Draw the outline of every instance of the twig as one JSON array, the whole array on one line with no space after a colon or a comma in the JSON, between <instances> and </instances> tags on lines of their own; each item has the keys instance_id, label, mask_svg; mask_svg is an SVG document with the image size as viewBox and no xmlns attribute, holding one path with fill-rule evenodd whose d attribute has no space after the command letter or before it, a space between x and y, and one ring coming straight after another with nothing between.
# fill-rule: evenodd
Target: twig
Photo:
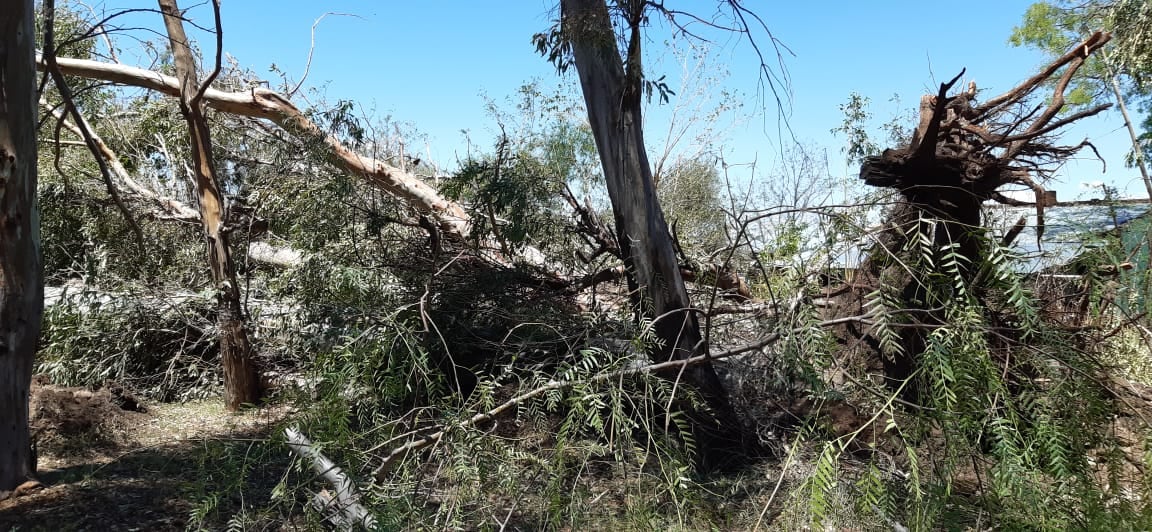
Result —
<instances>
[{"instance_id":1,"label":"twig","mask_svg":"<svg viewBox=\"0 0 1152 532\"><path fill-rule=\"evenodd\" d=\"M657 373L669 370L679 370L686 367L718 360L758 350L778 341L786 334L792 334L810 330L815 327L827 327L849 322L865 320L873 315L869 314L827 320L805 327L770 334L755 342L718 353L699 355L684 359L655 363L643 366L626 368L597 375L585 380L552 380L537 388L516 396L488 411L476 414L465 420L455 424L442 426L440 430L396 448L383 458L382 462L373 472L376 482L382 482L394 463L413 451L422 449L440 441L450 430L470 428L493 419L503 413L525 402L551 391L566 389L581 383L589 384L608 381L626 376Z\"/></svg>"},{"instance_id":2,"label":"twig","mask_svg":"<svg viewBox=\"0 0 1152 532\"><path fill-rule=\"evenodd\" d=\"M122 200L113 180L107 164L77 108L75 104L72 92L63 76L57 63L57 52L54 41L54 24L55 0L45 0L43 4L44 32L44 49L43 58L46 65L46 69L53 80L59 94L65 105L65 111L73 117L88 148L96 161L107 190L110 196L135 236L139 251L143 254L145 250L144 238L141 229Z\"/></svg>"},{"instance_id":3,"label":"twig","mask_svg":"<svg viewBox=\"0 0 1152 532\"><path fill-rule=\"evenodd\" d=\"M329 15L363 18L355 14L334 12L326 12L315 20L311 28L311 41L309 50L303 75L297 84L291 90L286 93L289 98L294 96L302 86L309 74L316 42L316 29L320 22Z\"/></svg>"}]
</instances>

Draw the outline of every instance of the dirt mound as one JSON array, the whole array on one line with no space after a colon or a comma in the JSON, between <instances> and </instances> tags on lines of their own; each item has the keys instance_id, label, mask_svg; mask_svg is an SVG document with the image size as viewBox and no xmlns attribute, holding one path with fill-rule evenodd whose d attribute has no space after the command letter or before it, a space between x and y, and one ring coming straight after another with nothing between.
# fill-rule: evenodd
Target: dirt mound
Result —
<instances>
[{"instance_id":1,"label":"dirt mound","mask_svg":"<svg viewBox=\"0 0 1152 532\"><path fill-rule=\"evenodd\" d=\"M56 386L48 382L47 378L41 375L34 377L31 388L30 407L30 426L39 451L51 454L86 454L115 449L131 442L126 441L124 429L147 418L144 407L131 393L115 383L110 383L95 390L84 388Z\"/></svg>"}]
</instances>

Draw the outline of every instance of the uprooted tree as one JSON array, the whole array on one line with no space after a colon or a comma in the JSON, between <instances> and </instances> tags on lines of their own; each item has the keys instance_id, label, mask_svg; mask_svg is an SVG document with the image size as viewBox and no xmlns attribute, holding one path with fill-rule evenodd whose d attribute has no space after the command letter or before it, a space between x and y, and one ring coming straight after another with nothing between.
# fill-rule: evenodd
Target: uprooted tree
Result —
<instances>
[{"instance_id":1,"label":"uprooted tree","mask_svg":"<svg viewBox=\"0 0 1152 532\"><path fill-rule=\"evenodd\" d=\"M923 258L926 264L944 264L957 275L959 292L980 294L990 274L986 265L989 251L982 216L982 205L990 200L1012 205L1035 205L1039 231L1042 235L1047 197L1042 184L1054 164L1091 145L1086 141L1074 146L1052 145L1053 133L1072 122L1102 112L1110 106L1101 105L1065 114L1065 93L1078 68L1110 39L1108 33L1098 32L1007 93L979 102L974 82L961 92L950 93L964 72L940 86L937 94L923 96L919 109L919 122L908 145L865 158L859 177L868 185L893 189L901 196L887 215L883 230L874 238L870 254L857 277L837 292L842 304L835 312L841 315L860 315L865 304L879 305L875 313L885 315L885 308L906 308L904 328L895 332L885 326L862 328L857 325L846 326L842 336L853 349L889 352L883 358L887 376L894 387L914 374L930 328L945 322L948 302L929 296L921 275L908 266ZM1026 186L1036 194L1034 204L1013 200L1000 192L1002 187L1013 184ZM1048 87L1052 93L1037 105L1035 97ZM904 390L915 397L914 384ZM1018 230L1005 241L1019 236Z\"/></svg>"}]
</instances>

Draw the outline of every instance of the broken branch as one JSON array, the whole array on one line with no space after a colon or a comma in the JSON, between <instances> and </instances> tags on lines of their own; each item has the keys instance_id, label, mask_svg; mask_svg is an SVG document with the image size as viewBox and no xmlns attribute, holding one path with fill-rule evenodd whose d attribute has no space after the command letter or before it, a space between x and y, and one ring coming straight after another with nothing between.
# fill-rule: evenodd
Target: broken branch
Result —
<instances>
[{"instance_id":1,"label":"broken branch","mask_svg":"<svg viewBox=\"0 0 1152 532\"><path fill-rule=\"evenodd\" d=\"M351 479L337 466L317 449L314 444L295 427L285 428L286 442L290 450L308 462L317 475L331 484L335 490L333 494L323 490L315 496L314 503L321 512L334 512L329 517L347 530L353 530L357 524L368 530L375 530L376 520L360 502L360 495Z\"/></svg>"},{"instance_id":2,"label":"broken branch","mask_svg":"<svg viewBox=\"0 0 1152 532\"><path fill-rule=\"evenodd\" d=\"M257 87L244 92L228 92L206 87L202 94L203 103L209 107L227 113L270 120L291 133L309 140L318 140L326 149L332 161L345 171L362 177L371 184L405 201L417 210L434 216L445 233L464 239L471 230L470 217L461 205L442 196L432 187L413 175L377 159L357 154L322 129L291 103L287 97L267 89ZM62 74L107 81L149 89L177 98L180 94L180 82L177 78L149 70L123 65L61 57L55 59ZM37 58L39 69L47 68L46 59L42 56Z\"/></svg>"}]
</instances>

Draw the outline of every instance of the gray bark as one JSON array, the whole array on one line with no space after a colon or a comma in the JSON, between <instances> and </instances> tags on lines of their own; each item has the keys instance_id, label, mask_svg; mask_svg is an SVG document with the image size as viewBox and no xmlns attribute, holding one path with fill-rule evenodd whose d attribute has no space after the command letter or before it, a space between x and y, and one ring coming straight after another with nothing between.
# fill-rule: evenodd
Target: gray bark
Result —
<instances>
[{"instance_id":1,"label":"gray bark","mask_svg":"<svg viewBox=\"0 0 1152 532\"><path fill-rule=\"evenodd\" d=\"M37 177L36 129L37 125L36 84L34 57L33 4L31 0L0 2L0 492L8 492L34 476L36 467L29 434L29 395L33 362L40 331L43 308L43 288L38 211L36 199Z\"/></svg>"},{"instance_id":2,"label":"gray bark","mask_svg":"<svg viewBox=\"0 0 1152 532\"><path fill-rule=\"evenodd\" d=\"M627 272L632 301L638 313L656 320L653 328L662 345L652 352L653 361L685 360L708 352L697 318L689 300L669 230L659 205L643 138L640 27L645 2L625 2L631 34L626 59L621 57L605 0L561 0L562 31L570 43L586 104L589 121L598 149L613 209L618 240ZM740 430L724 389L710 363L685 367L682 378L699 391L721 421L708 436L739 440ZM711 423L698 418L697 425Z\"/></svg>"}]
</instances>

